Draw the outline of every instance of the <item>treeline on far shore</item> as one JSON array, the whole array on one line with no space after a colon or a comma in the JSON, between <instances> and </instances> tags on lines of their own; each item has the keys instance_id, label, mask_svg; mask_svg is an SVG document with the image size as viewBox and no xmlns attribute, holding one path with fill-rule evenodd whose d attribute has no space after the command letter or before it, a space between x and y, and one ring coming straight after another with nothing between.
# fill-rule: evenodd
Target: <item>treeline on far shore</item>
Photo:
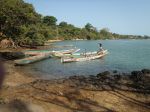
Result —
<instances>
[{"instance_id":1,"label":"treeline on far shore","mask_svg":"<svg viewBox=\"0 0 150 112\"><path fill-rule=\"evenodd\" d=\"M122 35L110 32L108 28L104 28L100 30L99 30L93 26L89 23L86 24L85 27L81 28L76 27L73 25L63 21L58 24L57 23L57 18L53 16L43 16L37 13L32 5L33 4L26 3L22 0L0 0L1 7L0 8L0 41L4 40L5 39L9 40L14 43L12 44L17 46L26 45L43 45L45 41L55 39L65 40L80 39L89 39L87 40L94 39L146 39L150 38L150 36L146 36L126 35Z\"/></svg>"}]
</instances>

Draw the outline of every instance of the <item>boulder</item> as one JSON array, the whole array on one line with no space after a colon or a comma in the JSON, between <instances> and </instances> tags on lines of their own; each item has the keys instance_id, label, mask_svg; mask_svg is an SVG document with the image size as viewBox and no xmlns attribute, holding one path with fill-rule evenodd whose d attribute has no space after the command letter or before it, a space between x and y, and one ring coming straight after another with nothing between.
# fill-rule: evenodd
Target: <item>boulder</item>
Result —
<instances>
[{"instance_id":1,"label":"boulder","mask_svg":"<svg viewBox=\"0 0 150 112\"><path fill-rule=\"evenodd\" d=\"M143 73L140 71L132 71L131 74L130 78L135 81L141 81L143 76Z\"/></svg>"},{"instance_id":2,"label":"boulder","mask_svg":"<svg viewBox=\"0 0 150 112\"><path fill-rule=\"evenodd\" d=\"M98 76L97 77L103 78L107 78L110 77L110 72L109 71L105 71L96 75Z\"/></svg>"},{"instance_id":3,"label":"boulder","mask_svg":"<svg viewBox=\"0 0 150 112\"><path fill-rule=\"evenodd\" d=\"M143 69L141 72L144 74L150 74L150 69Z\"/></svg>"}]
</instances>

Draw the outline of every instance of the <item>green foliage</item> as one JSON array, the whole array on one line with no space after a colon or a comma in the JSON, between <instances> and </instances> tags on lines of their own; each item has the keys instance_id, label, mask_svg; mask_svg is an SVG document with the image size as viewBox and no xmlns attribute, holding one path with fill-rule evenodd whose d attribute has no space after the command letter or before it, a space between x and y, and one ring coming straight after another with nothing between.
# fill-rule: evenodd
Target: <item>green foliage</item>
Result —
<instances>
[{"instance_id":1,"label":"green foliage","mask_svg":"<svg viewBox=\"0 0 150 112\"><path fill-rule=\"evenodd\" d=\"M43 23L44 23L49 26L56 26L57 19L53 16L47 16L43 17Z\"/></svg>"},{"instance_id":2,"label":"green foliage","mask_svg":"<svg viewBox=\"0 0 150 112\"><path fill-rule=\"evenodd\" d=\"M30 28L32 25L36 25L36 24L41 22L41 16L35 12L35 11L32 5L30 4L24 3L24 1L22 0L1 0L0 3L1 4L0 11L0 22L1 26L0 31L1 32L7 37L9 37L13 39L16 43L22 40L23 40L22 44L23 43L28 44L32 42L33 38L35 38L35 41L38 41L39 39L38 37L36 38L35 36L39 36L43 37L41 35L37 34L38 35L32 34L34 37L30 38L32 37L31 36L23 38L25 35L25 33L30 33ZM37 27L34 28L35 32L38 30L36 30L35 30ZM19 40L20 38L21 40ZM25 43L26 42L28 43Z\"/></svg>"},{"instance_id":3,"label":"green foliage","mask_svg":"<svg viewBox=\"0 0 150 112\"><path fill-rule=\"evenodd\" d=\"M112 39L113 37L112 33L110 33L108 28L104 28L100 30L100 35L102 39Z\"/></svg>"},{"instance_id":4,"label":"green foliage","mask_svg":"<svg viewBox=\"0 0 150 112\"><path fill-rule=\"evenodd\" d=\"M85 38L89 40L94 39L98 39L99 35L98 31L97 30L92 24L88 23L86 24L84 29L82 29L84 33L85 32L86 33L85 37L87 37Z\"/></svg>"},{"instance_id":5,"label":"green foliage","mask_svg":"<svg viewBox=\"0 0 150 112\"><path fill-rule=\"evenodd\" d=\"M85 25L85 29L90 32L90 31L94 30L94 26L93 28L92 24L88 23Z\"/></svg>"},{"instance_id":6,"label":"green foliage","mask_svg":"<svg viewBox=\"0 0 150 112\"><path fill-rule=\"evenodd\" d=\"M1 32L3 32L6 36L11 37L14 39L19 35L20 35L20 26L24 24L34 24L39 21L40 21L40 15L36 13L34 9L31 4L24 3L22 0L1 0L0 3L1 4L0 11L0 18L1 28Z\"/></svg>"},{"instance_id":7,"label":"green foliage","mask_svg":"<svg viewBox=\"0 0 150 112\"><path fill-rule=\"evenodd\" d=\"M67 22L61 22L58 27L59 27L59 37L62 39L71 40L69 39L74 39L78 37L80 32L80 28L78 28L70 24L67 24Z\"/></svg>"},{"instance_id":8,"label":"green foliage","mask_svg":"<svg viewBox=\"0 0 150 112\"><path fill-rule=\"evenodd\" d=\"M52 16L47 16L43 17L35 11L34 7L30 4L26 3L22 0L0 0L1 7L0 8L0 41L4 38L10 38L18 45L43 45L46 40L53 39L63 39L67 40L76 39L116 39L137 38L150 38L149 36L143 36L145 37L140 36L128 35L120 35L115 33L111 33L107 28L104 28L99 31L93 26L89 23L86 24L84 28L80 28L76 27L73 25L66 22L60 22L58 26L56 17Z\"/></svg>"},{"instance_id":9,"label":"green foliage","mask_svg":"<svg viewBox=\"0 0 150 112\"><path fill-rule=\"evenodd\" d=\"M45 26L41 24L33 24L28 26L23 25L25 26L21 26L21 30L22 34L17 41L17 43L22 44L37 45L43 45L45 40L49 38L50 36L49 30L48 27Z\"/></svg>"},{"instance_id":10,"label":"green foliage","mask_svg":"<svg viewBox=\"0 0 150 112\"><path fill-rule=\"evenodd\" d=\"M67 27L68 23L67 25L67 22L61 22L60 21L59 26L63 28L63 27Z\"/></svg>"}]
</instances>

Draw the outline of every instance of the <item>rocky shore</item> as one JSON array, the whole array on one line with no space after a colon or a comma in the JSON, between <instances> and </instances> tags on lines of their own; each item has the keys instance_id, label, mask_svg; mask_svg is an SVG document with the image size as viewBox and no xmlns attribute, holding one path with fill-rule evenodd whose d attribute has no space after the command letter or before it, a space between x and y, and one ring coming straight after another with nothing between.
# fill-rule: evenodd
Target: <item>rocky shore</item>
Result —
<instances>
[{"instance_id":1,"label":"rocky shore","mask_svg":"<svg viewBox=\"0 0 150 112\"><path fill-rule=\"evenodd\" d=\"M14 66L12 66L11 62L7 62L6 65L8 69L0 96L0 101L1 105L4 109L9 108L13 112L17 111L18 112L124 112L128 111L133 112L146 112L150 111L150 70L146 69L139 71L134 71L129 74L124 73L120 73L116 71L111 72L107 71L100 73L95 76L94 75L88 76L74 76L67 78L63 79L51 80L44 80L30 76L17 70Z\"/></svg>"}]
</instances>

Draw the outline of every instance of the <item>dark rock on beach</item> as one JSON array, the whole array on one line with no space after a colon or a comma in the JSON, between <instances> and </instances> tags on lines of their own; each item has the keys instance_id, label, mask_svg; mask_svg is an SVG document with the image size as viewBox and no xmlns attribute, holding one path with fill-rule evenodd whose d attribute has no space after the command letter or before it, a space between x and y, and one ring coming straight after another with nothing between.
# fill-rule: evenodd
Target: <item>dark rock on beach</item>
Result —
<instances>
[{"instance_id":1,"label":"dark rock on beach","mask_svg":"<svg viewBox=\"0 0 150 112\"><path fill-rule=\"evenodd\" d=\"M118 89L132 91L136 91L144 93L150 93L150 76L149 71L148 69L144 69L140 71L134 71L130 73L132 74L121 73L123 74L119 73L106 71L98 74L96 76L92 75L88 76L89 77L81 76L72 76L67 79L66 78L66 82L70 81L70 84L74 84L78 87L83 88L96 89L96 88L100 90L111 90Z\"/></svg>"},{"instance_id":2,"label":"dark rock on beach","mask_svg":"<svg viewBox=\"0 0 150 112\"><path fill-rule=\"evenodd\" d=\"M144 69L140 71L134 71L130 73L117 73L107 71L100 73L96 75L84 76L72 76L68 78L52 80L36 79L37 80L31 79L31 82L26 76L22 78L23 82L25 78L29 82L24 82L19 85L11 87L12 83L12 77L8 84L11 84L8 88L5 88L2 95L0 100L0 104L6 104L10 105L13 100L18 99L17 102L19 101L19 105L22 102L31 102L31 104L34 103L39 106L42 107L50 112L50 111L54 112L55 110L59 112L64 110L64 112L75 112L79 111L90 112L100 111L111 112L125 112L127 109L134 112L148 112L150 108L149 104L150 100L150 77L148 69ZM8 76L12 76L14 80L14 74ZM28 106L28 103L22 103ZM103 109L101 105L105 106ZM18 79L20 81L20 75ZM111 109L110 104L112 107ZM70 111L67 110L70 109ZM18 77L19 73L17 76ZM15 105L16 107L16 102Z\"/></svg>"},{"instance_id":3,"label":"dark rock on beach","mask_svg":"<svg viewBox=\"0 0 150 112\"><path fill-rule=\"evenodd\" d=\"M25 54L21 52L0 52L0 57L7 60L11 60L20 59L25 57Z\"/></svg>"},{"instance_id":4,"label":"dark rock on beach","mask_svg":"<svg viewBox=\"0 0 150 112\"><path fill-rule=\"evenodd\" d=\"M144 74L150 74L150 70L148 69L143 69L142 72Z\"/></svg>"},{"instance_id":5,"label":"dark rock on beach","mask_svg":"<svg viewBox=\"0 0 150 112\"><path fill-rule=\"evenodd\" d=\"M97 74L98 75L96 76L104 79L111 78L111 75L109 71L107 71Z\"/></svg>"},{"instance_id":6,"label":"dark rock on beach","mask_svg":"<svg viewBox=\"0 0 150 112\"><path fill-rule=\"evenodd\" d=\"M140 71L132 71L131 74L130 78L135 81L141 81L143 76L143 73Z\"/></svg>"}]
</instances>

